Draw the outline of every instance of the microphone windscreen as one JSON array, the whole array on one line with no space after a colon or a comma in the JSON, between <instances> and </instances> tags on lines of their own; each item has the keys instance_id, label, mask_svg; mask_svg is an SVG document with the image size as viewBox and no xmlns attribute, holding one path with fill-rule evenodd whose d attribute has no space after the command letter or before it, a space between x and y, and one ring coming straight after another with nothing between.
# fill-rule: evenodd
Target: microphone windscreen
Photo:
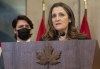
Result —
<instances>
[{"instance_id":1,"label":"microphone windscreen","mask_svg":"<svg viewBox=\"0 0 100 69\"><path fill-rule=\"evenodd\" d=\"M59 32L60 37L61 36L65 36L65 32Z\"/></svg>"}]
</instances>

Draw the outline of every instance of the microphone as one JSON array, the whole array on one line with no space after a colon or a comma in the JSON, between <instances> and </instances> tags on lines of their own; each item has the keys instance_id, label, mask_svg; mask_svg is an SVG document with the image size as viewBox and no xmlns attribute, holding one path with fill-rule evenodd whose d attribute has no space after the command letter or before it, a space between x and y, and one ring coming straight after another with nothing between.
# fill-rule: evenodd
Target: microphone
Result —
<instances>
[{"instance_id":1,"label":"microphone","mask_svg":"<svg viewBox=\"0 0 100 69\"><path fill-rule=\"evenodd\" d=\"M59 36L65 36L65 32L59 32Z\"/></svg>"}]
</instances>

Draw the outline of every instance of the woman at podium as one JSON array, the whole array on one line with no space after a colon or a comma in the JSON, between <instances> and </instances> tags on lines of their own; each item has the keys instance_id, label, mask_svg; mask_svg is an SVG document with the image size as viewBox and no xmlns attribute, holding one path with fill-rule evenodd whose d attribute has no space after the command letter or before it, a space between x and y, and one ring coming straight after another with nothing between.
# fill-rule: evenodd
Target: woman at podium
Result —
<instances>
[{"instance_id":1,"label":"woman at podium","mask_svg":"<svg viewBox=\"0 0 100 69\"><path fill-rule=\"evenodd\" d=\"M66 40L75 39L87 39L87 37L83 35L78 33L77 29L75 27L75 19L72 9L67 5L61 2L60 2L53 4L53 5L50 9L49 13L48 22L47 29L48 27L46 34L43 35L40 40L49 40L47 41L54 40L62 40L60 41L65 40L68 39Z\"/></svg>"}]
</instances>

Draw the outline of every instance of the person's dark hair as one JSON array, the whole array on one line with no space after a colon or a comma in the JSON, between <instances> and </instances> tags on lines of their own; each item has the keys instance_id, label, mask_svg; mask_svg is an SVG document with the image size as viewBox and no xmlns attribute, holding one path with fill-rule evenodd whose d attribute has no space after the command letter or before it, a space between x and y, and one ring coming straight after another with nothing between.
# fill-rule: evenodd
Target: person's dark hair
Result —
<instances>
[{"instance_id":1,"label":"person's dark hair","mask_svg":"<svg viewBox=\"0 0 100 69\"><path fill-rule=\"evenodd\" d=\"M33 28L33 23L32 22L27 16L23 15L20 15L16 17L12 22L12 27L15 28L16 28L16 26L19 20L25 20L29 25L32 30Z\"/></svg>"},{"instance_id":2,"label":"person's dark hair","mask_svg":"<svg viewBox=\"0 0 100 69\"><path fill-rule=\"evenodd\" d=\"M78 33L76 28L75 27L75 18L73 12L69 6L61 2L57 2L59 3L52 4L54 5L50 8L48 22L47 29L47 33L43 36L41 37L45 40L51 40L59 38L58 37L58 32L54 27L52 23L52 12L55 7L61 7L65 10L68 15L68 16L71 21L68 25L68 31L66 36L68 36L68 37L73 39L73 37L74 39L77 34Z\"/></svg>"}]
</instances>

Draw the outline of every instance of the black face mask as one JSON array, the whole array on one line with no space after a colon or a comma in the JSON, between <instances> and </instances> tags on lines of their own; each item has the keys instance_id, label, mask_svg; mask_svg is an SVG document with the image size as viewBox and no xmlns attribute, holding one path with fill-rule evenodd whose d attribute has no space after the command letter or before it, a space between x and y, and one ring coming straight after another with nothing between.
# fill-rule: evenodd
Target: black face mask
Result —
<instances>
[{"instance_id":1,"label":"black face mask","mask_svg":"<svg viewBox=\"0 0 100 69\"><path fill-rule=\"evenodd\" d=\"M30 36L31 38L30 29L24 28L21 29L19 29L18 32L18 37L21 39L27 41L25 40L29 39Z\"/></svg>"}]
</instances>

